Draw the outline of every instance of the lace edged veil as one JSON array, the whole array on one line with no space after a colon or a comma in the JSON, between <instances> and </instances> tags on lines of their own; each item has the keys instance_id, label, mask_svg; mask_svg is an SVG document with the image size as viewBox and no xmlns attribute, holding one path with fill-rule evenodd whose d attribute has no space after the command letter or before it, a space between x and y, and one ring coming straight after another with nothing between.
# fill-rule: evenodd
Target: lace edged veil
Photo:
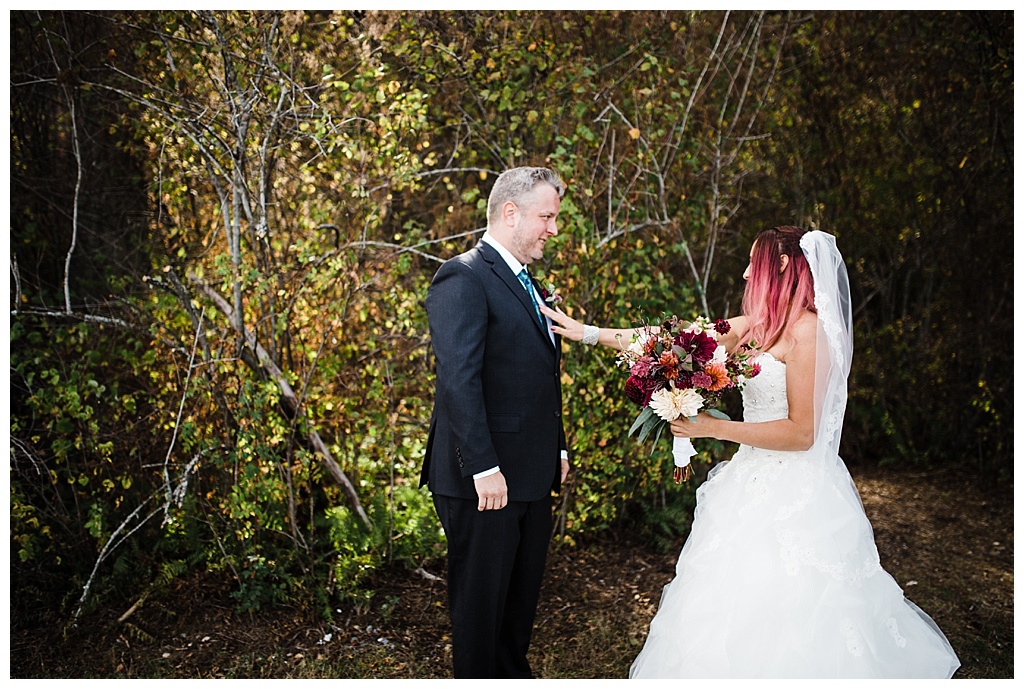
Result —
<instances>
[{"instance_id":1,"label":"lace edged veil","mask_svg":"<svg viewBox=\"0 0 1024 689\"><path fill-rule=\"evenodd\" d=\"M815 387L815 428L814 443L810 451L816 460L824 462L827 466L846 469L838 455L848 392L848 378L853 354L852 313L848 273L834 236L820 231L809 231L801 237L800 246L808 262L814 282L814 299L818 317L816 342Z\"/></svg>"}]
</instances>

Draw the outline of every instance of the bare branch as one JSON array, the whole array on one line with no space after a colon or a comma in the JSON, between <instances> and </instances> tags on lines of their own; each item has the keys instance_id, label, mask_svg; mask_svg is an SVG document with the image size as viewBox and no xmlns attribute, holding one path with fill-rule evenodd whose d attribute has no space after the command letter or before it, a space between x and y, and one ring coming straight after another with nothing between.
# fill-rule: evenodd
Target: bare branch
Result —
<instances>
[{"instance_id":1,"label":"bare branch","mask_svg":"<svg viewBox=\"0 0 1024 689\"><path fill-rule=\"evenodd\" d=\"M141 519L137 525L122 536L121 534L140 513L149 502L153 500L154 496L150 496L135 508L108 538L95 562L93 569L84 587L72 618L72 626L76 624L98 571L99 567L114 549L139 529L154 516L160 512L160 508L155 509Z\"/></svg>"},{"instance_id":2,"label":"bare branch","mask_svg":"<svg viewBox=\"0 0 1024 689\"><path fill-rule=\"evenodd\" d=\"M272 359L253 334L243 327L239 333L240 337L255 354L260 365L266 373L277 383L287 407L296 415L304 415L298 397L282 371ZM348 498L353 510L367 528L373 528L369 518L362 506L354 486L339 465L313 425L310 422L307 438L318 453L322 456L324 463L335 480L342 488ZM227 301L210 286L197 276L189 275L190 281L202 291L228 319L233 325L242 320L236 317Z\"/></svg>"},{"instance_id":3,"label":"bare branch","mask_svg":"<svg viewBox=\"0 0 1024 689\"><path fill-rule=\"evenodd\" d=\"M169 522L169 509L173 498L171 488L171 482L168 468L173 451L181 425L181 419L183 414L194 364L196 351L202 337L202 331L204 311L199 316L185 380L180 400L171 440L169 444L163 465L163 473L166 496L164 507L164 526Z\"/></svg>"},{"instance_id":4,"label":"bare branch","mask_svg":"<svg viewBox=\"0 0 1024 689\"><path fill-rule=\"evenodd\" d=\"M78 131L75 99L67 83L62 79L58 78L67 107L70 119L70 129L72 150L76 163L76 181L74 189L72 208L72 229L70 245L65 258L64 266L63 287L65 299L65 311L70 314L72 310L70 295L70 265L77 244L79 204L83 172L83 168ZM46 41L50 56L58 75L64 71L58 60L52 43L50 39L50 31L45 31ZM37 11L37 15L42 23L42 18Z\"/></svg>"},{"instance_id":5,"label":"bare branch","mask_svg":"<svg viewBox=\"0 0 1024 689\"><path fill-rule=\"evenodd\" d=\"M165 512L165 523L168 510L172 501L180 506L187 490L188 478L193 471L203 453L198 453L183 470L176 486L171 487L169 476L165 472L165 484L135 508L110 535L97 558L90 576L85 585L72 618L72 626L75 626L87 599L100 565L123 543L161 511ZM139 520L139 516L145 506L156 498L160 492L164 492L166 500L163 505L154 508ZM137 519L138 523L126 532L132 522ZM132 609L123 616L125 618L132 613Z\"/></svg>"},{"instance_id":6,"label":"bare branch","mask_svg":"<svg viewBox=\"0 0 1024 689\"><path fill-rule=\"evenodd\" d=\"M15 294L13 314L17 314L22 300L21 278L17 262L17 255L12 252L11 257L11 271L15 284Z\"/></svg>"},{"instance_id":7,"label":"bare branch","mask_svg":"<svg viewBox=\"0 0 1024 689\"><path fill-rule=\"evenodd\" d=\"M626 228L621 228L609 234L601 239L597 245L599 249L618 237L633 233L651 227L663 227L671 224L670 220L651 220L633 225Z\"/></svg>"}]
</instances>

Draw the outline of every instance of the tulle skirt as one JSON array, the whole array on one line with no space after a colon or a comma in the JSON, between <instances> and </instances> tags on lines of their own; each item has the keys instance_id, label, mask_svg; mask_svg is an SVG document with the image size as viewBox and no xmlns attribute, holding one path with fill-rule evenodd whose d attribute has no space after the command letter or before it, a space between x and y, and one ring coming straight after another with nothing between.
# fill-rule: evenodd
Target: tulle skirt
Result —
<instances>
[{"instance_id":1,"label":"tulle skirt","mask_svg":"<svg viewBox=\"0 0 1024 689\"><path fill-rule=\"evenodd\" d=\"M678 560L675 577L666 587L643 649L630 668L629 678L949 678L959 666L959 659L934 621L905 597L897 582L880 566L872 530L852 481L841 460L828 467L802 453L766 451L742 446L733 459L715 467L697 493L698 502L691 533Z\"/></svg>"}]
</instances>

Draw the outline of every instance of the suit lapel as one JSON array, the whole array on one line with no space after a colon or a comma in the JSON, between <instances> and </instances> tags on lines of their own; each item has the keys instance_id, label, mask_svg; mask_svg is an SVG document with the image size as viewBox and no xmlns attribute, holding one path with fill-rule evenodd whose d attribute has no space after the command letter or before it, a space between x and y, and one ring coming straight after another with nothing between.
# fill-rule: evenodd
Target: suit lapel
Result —
<instances>
[{"instance_id":1,"label":"suit lapel","mask_svg":"<svg viewBox=\"0 0 1024 689\"><path fill-rule=\"evenodd\" d=\"M479 244L482 257L489 263L493 272L513 293L523 307L527 316L537 330L553 348L554 344L551 333L546 331L537 317L533 302L523 285L505 261L496 250L485 242Z\"/></svg>"}]
</instances>

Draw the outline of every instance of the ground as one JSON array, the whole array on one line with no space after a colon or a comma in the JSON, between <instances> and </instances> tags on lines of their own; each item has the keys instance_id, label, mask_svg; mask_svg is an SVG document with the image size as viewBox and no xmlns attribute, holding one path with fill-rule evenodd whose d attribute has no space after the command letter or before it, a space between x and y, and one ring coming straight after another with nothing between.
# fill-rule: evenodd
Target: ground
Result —
<instances>
[{"instance_id":1,"label":"ground","mask_svg":"<svg viewBox=\"0 0 1024 689\"><path fill-rule=\"evenodd\" d=\"M450 642L442 565L433 562L433 571L395 568L377 574L374 601L362 608L341 608L331 624L304 610L286 607L254 615L233 612L228 583L202 576L176 581L167 592L134 609L111 609L93 614L69 631L57 617L41 613L31 624L11 618L11 678L450 678ZM946 634L962 662L957 678L1013 678L1013 490L981 489L965 476L949 470L932 472L850 467L874 530L882 564L914 602L931 615ZM536 675L547 678L622 678L641 647L664 585L671 579L678 550L664 553L621 536L574 543L553 542L531 655Z\"/></svg>"}]
</instances>

